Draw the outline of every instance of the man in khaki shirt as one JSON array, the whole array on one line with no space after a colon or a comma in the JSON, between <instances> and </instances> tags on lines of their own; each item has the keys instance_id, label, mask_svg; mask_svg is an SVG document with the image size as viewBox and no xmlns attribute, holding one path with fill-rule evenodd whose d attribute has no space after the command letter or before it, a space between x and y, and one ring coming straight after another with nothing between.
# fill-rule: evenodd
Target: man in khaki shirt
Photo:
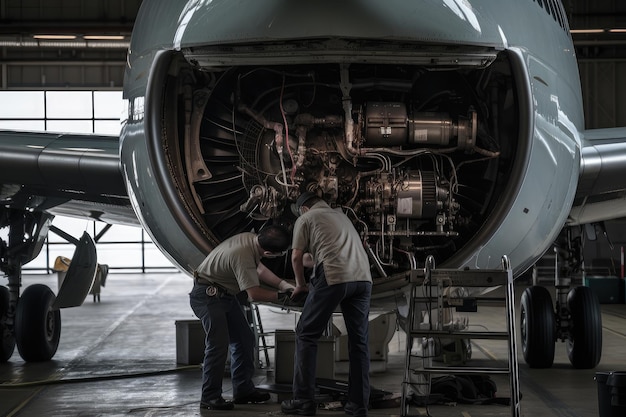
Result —
<instances>
[{"instance_id":1,"label":"man in khaki shirt","mask_svg":"<svg viewBox=\"0 0 626 417\"><path fill-rule=\"evenodd\" d=\"M276 226L266 226L257 233L243 233L230 237L214 248L194 272L194 286L190 294L190 304L196 316L201 320L206 333L201 402L201 409L230 410L234 408L234 403L256 403L269 400L271 395L257 390L252 381L254 373L254 335L236 295L242 291L246 292L250 301L278 302L278 292L261 287L261 281L284 292L293 289L292 285L281 279L261 263L261 257L269 258L283 255L290 244L290 235L284 228ZM231 373L233 389L233 402L224 400L222 396L222 380L229 347L231 354Z\"/></svg>"},{"instance_id":2,"label":"man in khaki shirt","mask_svg":"<svg viewBox=\"0 0 626 417\"><path fill-rule=\"evenodd\" d=\"M368 321L372 282L368 258L361 239L349 218L340 210L333 209L313 193L305 192L298 198L295 209L300 213L294 227L292 245L292 261L297 285L291 298L299 298L309 290L304 279L303 259L306 252L310 252L315 262L315 269L310 284L310 290L296 328L296 350L294 363L293 400L282 401L281 408L284 413L302 415L315 415L317 407L314 399L317 343L336 310L340 306L348 331L349 361L348 402L345 406L346 413L357 416L366 416L368 412L370 386L369 371Z\"/></svg>"}]
</instances>

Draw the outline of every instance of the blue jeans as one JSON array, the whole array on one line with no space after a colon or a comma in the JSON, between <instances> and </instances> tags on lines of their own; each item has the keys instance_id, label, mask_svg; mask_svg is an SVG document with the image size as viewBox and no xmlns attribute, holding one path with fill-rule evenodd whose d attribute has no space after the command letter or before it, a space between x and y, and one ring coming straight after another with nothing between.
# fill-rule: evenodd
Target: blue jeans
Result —
<instances>
[{"instance_id":1,"label":"blue jeans","mask_svg":"<svg viewBox=\"0 0 626 417\"><path fill-rule=\"evenodd\" d=\"M348 333L349 374L348 387L348 400L358 407L367 410L370 391L369 372L368 321L372 283L364 281L360 281L331 285L327 284L326 279L322 265L317 265L315 275L311 280L311 287L296 328L296 349L294 370L293 393L294 399L309 400L314 400L315 390L315 377L318 341L329 322L335 309L340 305Z\"/></svg>"},{"instance_id":2,"label":"blue jeans","mask_svg":"<svg viewBox=\"0 0 626 417\"><path fill-rule=\"evenodd\" d=\"M255 342L253 333L244 313L243 308L235 296L225 294L212 296L206 294L207 286L195 283L190 295L190 304L194 313L201 321L206 334L203 366L202 389L201 401L206 402L219 398L222 394L222 382L229 346L231 357L231 375L233 390L233 398L241 397L252 393L255 388L252 378L255 372L254 361L254 352Z\"/></svg>"}]
</instances>

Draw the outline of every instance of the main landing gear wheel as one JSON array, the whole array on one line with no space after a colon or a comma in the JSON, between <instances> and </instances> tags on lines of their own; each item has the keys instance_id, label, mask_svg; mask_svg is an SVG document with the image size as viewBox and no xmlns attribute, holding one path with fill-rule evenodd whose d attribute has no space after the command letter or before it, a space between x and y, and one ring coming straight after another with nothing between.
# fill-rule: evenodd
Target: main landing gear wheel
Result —
<instances>
[{"instance_id":1,"label":"main landing gear wheel","mask_svg":"<svg viewBox=\"0 0 626 417\"><path fill-rule=\"evenodd\" d=\"M19 300L17 305L15 334L19 353L24 360L33 362L50 360L56 352L60 340L61 324L60 309L53 310L52 307L56 297L52 291L47 286L40 284L35 284L26 288Z\"/></svg>"},{"instance_id":2,"label":"main landing gear wheel","mask_svg":"<svg viewBox=\"0 0 626 417\"><path fill-rule=\"evenodd\" d=\"M0 286L0 363L7 362L14 352L16 342L12 333L6 324L10 298L9 290L5 286Z\"/></svg>"},{"instance_id":3,"label":"main landing gear wheel","mask_svg":"<svg viewBox=\"0 0 626 417\"><path fill-rule=\"evenodd\" d=\"M556 321L551 298L549 291L545 288L540 286L534 286L526 289L523 293L521 299L521 323L522 349L525 361L532 368L548 368L552 366L555 354L556 326Z\"/></svg>"},{"instance_id":4,"label":"main landing gear wheel","mask_svg":"<svg viewBox=\"0 0 626 417\"><path fill-rule=\"evenodd\" d=\"M581 286L571 289L567 298L568 307L571 315L571 320L570 337L567 341L567 351L569 360L574 367L580 369L587 369L594 368L600 361L602 349L602 331L601 312L598 300L590 288Z\"/></svg>"}]
</instances>

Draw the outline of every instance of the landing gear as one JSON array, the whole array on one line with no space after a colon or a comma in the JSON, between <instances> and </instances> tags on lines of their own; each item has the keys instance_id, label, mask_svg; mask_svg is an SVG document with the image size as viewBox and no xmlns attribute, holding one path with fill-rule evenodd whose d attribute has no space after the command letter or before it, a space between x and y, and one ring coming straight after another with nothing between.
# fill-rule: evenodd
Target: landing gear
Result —
<instances>
[{"instance_id":1,"label":"landing gear","mask_svg":"<svg viewBox=\"0 0 626 417\"><path fill-rule=\"evenodd\" d=\"M557 339L565 342L569 360L574 368L583 369L594 368L600 362L602 347L602 332L601 313L598 300L590 288L581 286L572 289L567 293L566 302L562 304L557 300L557 314L555 315L550 294L545 287L533 286L525 290L521 299L521 323L522 349L526 363L532 368L549 368L553 364L555 352L555 343ZM563 298L559 293L557 288L557 298Z\"/></svg>"},{"instance_id":2,"label":"landing gear","mask_svg":"<svg viewBox=\"0 0 626 417\"><path fill-rule=\"evenodd\" d=\"M49 287L41 284L35 284L26 288L21 297L17 307L15 335L19 353L25 361L37 362L50 360L56 352L59 344L61 328L61 321L60 310L52 308L56 297Z\"/></svg>"},{"instance_id":3,"label":"landing gear","mask_svg":"<svg viewBox=\"0 0 626 417\"><path fill-rule=\"evenodd\" d=\"M555 317L551 297L548 291L545 287L533 286L524 291L521 298L521 321L522 349L525 361L532 368L548 368L552 366L554 359L555 352L556 328Z\"/></svg>"},{"instance_id":4,"label":"landing gear","mask_svg":"<svg viewBox=\"0 0 626 417\"><path fill-rule=\"evenodd\" d=\"M575 230L568 228L563 231L555 245L555 284L556 294L555 307L553 308L551 295L545 287L535 285L525 290L521 299L521 317L522 347L525 361L532 368L548 368L553 365L556 339L565 342L569 360L574 368L583 369L593 368L599 364L602 350L602 333L601 312L598 300L590 288L582 286L571 288L571 277L582 270L582 234L575 235Z\"/></svg>"},{"instance_id":5,"label":"landing gear","mask_svg":"<svg viewBox=\"0 0 626 417\"><path fill-rule=\"evenodd\" d=\"M58 347L60 332L60 311L51 309L55 296L46 285L34 285L27 288L20 298L20 288L22 284L21 267L33 259L40 253L53 216L38 212L0 208L0 228L8 228L8 237L6 241L0 237L0 269L8 279L8 287L0 286L0 333L2 337L0 347L0 362L6 362L12 356L16 343L21 356L27 361L41 361L51 359Z\"/></svg>"},{"instance_id":6,"label":"landing gear","mask_svg":"<svg viewBox=\"0 0 626 417\"><path fill-rule=\"evenodd\" d=\"M598 300L589 287L576 287L569 292L567 299L568 307L571 315L570 336L567 341L567 349L568 357L571 363L575 368L584 369L594 368L600 361L602 348L602 332L601 313Z\"/></svg>"},{"instance_id":7,"label":"landing gear","mask_svg":"<svg viewBox=\"0 0 626 417\"><path fill-rule=\"evenodd\" d=\"M51 225L53 216L41 212L0 207L0 229L8 228L8 239L4 240L0 235L0 269L8 279L8 287L0 286L0 362L5 362L12 356L16 343L20 354L25 361L48 361L56 354L60 338L61 326L60 308L77 307L83 303L93 284L98 264L94 240L85 232L80 239L75 239ZM20 294L22 266L34 259L40 252L49 230L59 234L77 246L62 285L56 296L49 287L41 284L31 285Z\"/></svg>"}]
</instances>

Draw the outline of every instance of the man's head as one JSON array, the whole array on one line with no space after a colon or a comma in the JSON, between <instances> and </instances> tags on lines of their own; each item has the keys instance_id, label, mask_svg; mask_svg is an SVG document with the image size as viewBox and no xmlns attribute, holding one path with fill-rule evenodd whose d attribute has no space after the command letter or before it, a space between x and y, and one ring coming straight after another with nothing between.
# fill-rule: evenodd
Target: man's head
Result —
<instances>
[{"instance_id":1,"label":"man's head","mask_svg":"<svg viewBox=\"0 0 626 417\"><path fill-rule=\"evenodd\" d=\"M321 200L315 193L307 191L301 194L298 198L293 206L294 214L298 216L302 214L301 208L304 207L309 208L319 201Z\"/></svg>"},{"instance_id":2,"label":"man's head","mask_svg":"<svg viewBox=\"0 0 626 417\"><path fill-rule=\"evenodd\" d=\"M258 242L263 251L276 254L281 254L287 250L291 242L291 238L289 232L284 227L275 225L270 225L262 228L258 233Z\"/></svg>"}]
</instances>

